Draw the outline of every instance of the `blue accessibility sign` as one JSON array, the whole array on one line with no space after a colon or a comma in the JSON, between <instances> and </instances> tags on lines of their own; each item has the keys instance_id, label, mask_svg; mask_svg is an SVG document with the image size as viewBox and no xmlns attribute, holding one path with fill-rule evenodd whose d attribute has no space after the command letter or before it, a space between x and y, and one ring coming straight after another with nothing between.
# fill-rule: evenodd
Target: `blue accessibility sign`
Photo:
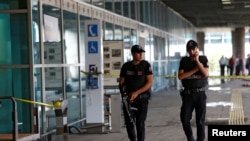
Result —
<instances>
[{"instance_id":1,"label":"blue accessibility sign","mask_svg":"<svg viewBox=\"0 0 250 141\"><path fill-rule=\"evenodd\" d=\"M88 41L88 53L92 53L95 54L93 53L98 53L98 42L96 41Z\"/></svg>"},{"instance_id":2,"label":"blue accessibility sign","mask_svg":"<svg viewBox=\"0 0 250 141\"><path fill-rule=\"evenodd\" d=\"M88 26L88 37L97 37L98 35L98 25L96 24L91 24L89 25Z\"/></svg>"}]
</instances>

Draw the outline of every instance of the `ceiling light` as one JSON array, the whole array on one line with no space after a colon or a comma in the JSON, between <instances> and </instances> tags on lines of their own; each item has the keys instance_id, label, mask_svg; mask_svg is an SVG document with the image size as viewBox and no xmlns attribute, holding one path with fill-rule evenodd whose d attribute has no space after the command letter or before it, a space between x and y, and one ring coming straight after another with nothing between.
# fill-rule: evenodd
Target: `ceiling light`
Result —
<instances>
[{"instance_id":1,"label":"ceiling light","mask_svg":"<svg viewBox=\"0 0 250 141\"><path fill-rule=\"evenodd\" d=\"M222 4L232 4L231 0L222 0Z\"/></svg>"},{"instance_id":2,"label":"ceiling light","mask_svg":"<svg viewBox=\"0 0 250 141\"><path fill-rule=\"evenodd\" d=\"M250 5L244 5L244 8L250 8Z\"/></svg>"}]
</instances>

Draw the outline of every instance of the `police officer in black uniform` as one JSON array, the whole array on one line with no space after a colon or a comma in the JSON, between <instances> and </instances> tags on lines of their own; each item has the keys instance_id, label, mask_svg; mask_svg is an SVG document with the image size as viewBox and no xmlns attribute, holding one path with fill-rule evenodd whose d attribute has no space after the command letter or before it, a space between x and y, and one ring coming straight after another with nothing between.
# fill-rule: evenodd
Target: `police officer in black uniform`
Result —
<instances>
[{"instance_id":1,"label":"police officer in black uniform","mask_svg":"<svg viewBox=\"0 0 250 141\"><path fill-rule=\"evenodd\" d=\"M195 141L192 130L191 126L190 121L192 118L192 113L194 109L195 111L196 117L197 137L197 141L204 141L205 137L205 127L206 105L206 99L207 99L205 91L206 87L208 84L207 77L208 79L208 60L206 56L200 55L199 56L199 51L197 42L193 40L189 40L186 45L187 52L189 53L189 56L182 57L180 63L178 75L178 78L181 80L183 88L180 93L182 98L182 102L180 116L183 129L187 138L187 141Z\"/></svg>"},{"instance_id":2,"label":"police officer in black uniform","mask_svg":"<svg viewBox=\"0 0 250 141\"><path fill-rule=\"evenodd\" d=\"M123 106L124 118L127 131L130 141L144 141L145 139L145 121L147 116L148 108L148 101L150 97L150 90L153 83L153 78L151 66L149 62L144 60L142 60L142 53L146 51L139 45L135 45L131 47L131 52L133 59L134 60L124 63L120 71L119 87L121 92L121 93L125 93L128 95L129 99L128 101L135 110L133 110L133 118L135 122L136 123L131 123L130 117L125 106Z\"/></svg>"}]
</instances>

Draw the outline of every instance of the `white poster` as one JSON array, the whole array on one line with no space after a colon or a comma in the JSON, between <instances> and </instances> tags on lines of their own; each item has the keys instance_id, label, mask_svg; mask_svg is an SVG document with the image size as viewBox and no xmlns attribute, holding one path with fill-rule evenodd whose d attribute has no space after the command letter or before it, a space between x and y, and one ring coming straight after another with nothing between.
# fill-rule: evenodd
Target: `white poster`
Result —
<instances>
[{"instance_id":1,"label":"white poster","mask_svg":"<svg viewBox=\"0 0 250 141\"><path fill-rule=\"evenodd\" d=\"M111 86L118 86L118 80L121 67L123 64L124 63L123 58L123 41L103 41L103 54L104 60L104 87Z\"/></svg>"},{"instance_id":2,"label":"white poster","mask_svg":"<svg viewBox=\"0 0 250 141\"><path fill-rule=\"evenodd\" d=\"M60 41L60 35L58 23L58 18L52 16L46 15L44 15L44 37L45 41L53 42L57 42Z\"/></svg>"}]
</instances>

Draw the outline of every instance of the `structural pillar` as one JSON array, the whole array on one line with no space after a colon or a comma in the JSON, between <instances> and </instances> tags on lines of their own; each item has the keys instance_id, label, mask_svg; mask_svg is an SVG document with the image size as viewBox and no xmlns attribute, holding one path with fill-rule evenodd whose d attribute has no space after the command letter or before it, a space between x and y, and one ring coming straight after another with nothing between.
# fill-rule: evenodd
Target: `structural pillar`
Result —
<instances>
[{"instance_id":1,"label":"structural pillar","mask_svg":"<svg viewBox=\"0 0 250 141\"><path fill-rule=\"evenodd\" d=\"M245 58L244 60L245 56L245 28L243 27L239 27L241 28L235 28L234 32L233 30L232 33L232 39L233 51L233 55L236 57L241 57L243 60L244 62Z\"/></svg>"},{"instance_id":2,"label":"structural pillar","mask_svg":"<svg viewBox=\"0 0 250 141\"><path fill-rule=\"evenodd\" d=\"M246 58L245 60L245 29L244 27L240 27L238 28L234 28L236 29L232 32L232 36L233 50L233 55L237 58L242 59L243 63L243 68L245 68L244 66ZM237 75L245 74L245 69L241 70L240 69L240 74ZM237 70L236 71L237 73Z\"/></svg>"},{"instance_id":3,"label":"structural pillar","mask_svg":"<svg viewBox=\"0 0 250 141\"><path fill-rule=\"evenodd\" d=\"M199 49L203 54L204 56L205 54L204 50L205 38L205 33L203 32L197 32L196 34L197 38L197 42L199 47Z\"/></svg>"}]
</instances>

